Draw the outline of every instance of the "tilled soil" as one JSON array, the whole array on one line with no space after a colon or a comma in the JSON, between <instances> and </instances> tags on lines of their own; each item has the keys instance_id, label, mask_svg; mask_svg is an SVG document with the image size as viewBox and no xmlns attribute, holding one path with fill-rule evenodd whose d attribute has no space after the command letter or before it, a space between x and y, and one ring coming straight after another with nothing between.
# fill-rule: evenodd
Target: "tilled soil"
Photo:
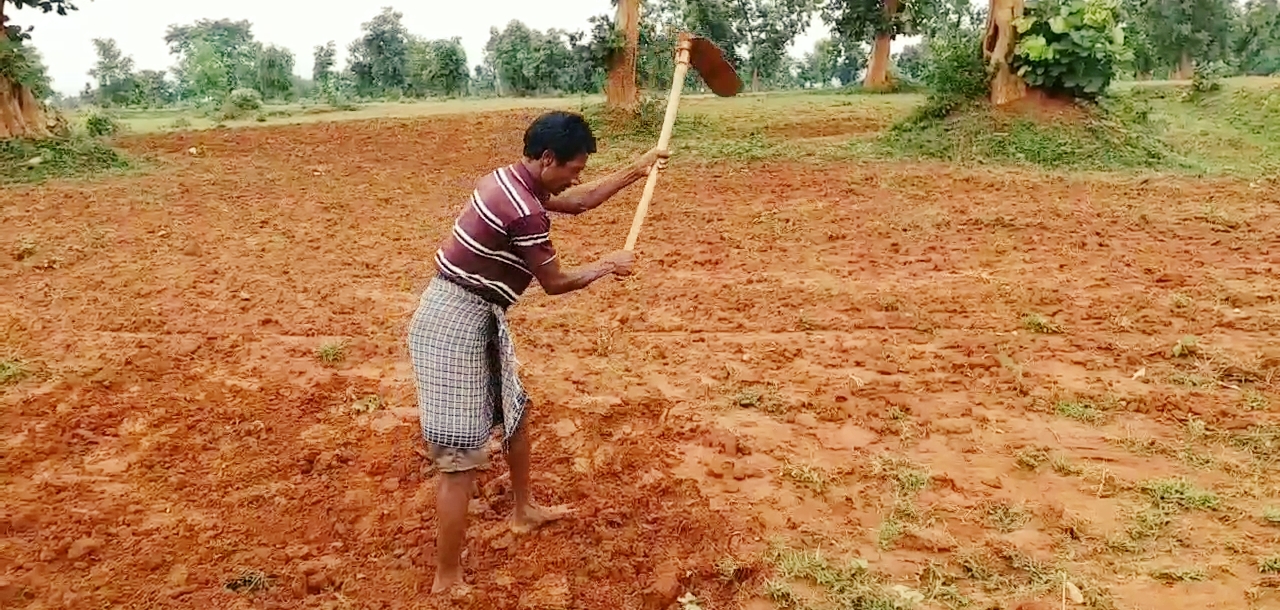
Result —
<instances>
[{"instance_id":1,"label":"tilled soil","mask_svg":"<svg viewBox=\"0 0 1280 610\"><path fill-rule=\"evenodd\" d=\"M1046 174L900 163L701 163L676 156L641 234L639 274L557 298L532 289L510 313L532 406L536 496L577 506L576 517L525 537L509 533L509 484L497 453L474 504L467 562L475 608L655 608L691 591L705 608L772 608L761 595L780 547L821 548L832 557L860 557L887 580L925 593L924 607L948 607L942 586L996 607L1058 598L1064 573L1096 608L1236 608L1276 603L1264 565L1280 540L1263 513L1280 502L1276 473L1280 306L1280 196L1272 186L1235 181ZM31 374L0 390L0 601L8 607L403 608L448 606L432 599L435 481L419 440L405 334L436 247L479 176L512 158L530 111L410 121L356 122L136 138L124 145L154 165L145 173L0 191L0 319L8 358L22 358ZM566 264L585 263L623 244L639 186L588 215L554 219L553 236ZM1219 497L1214 508L1173 510L1149 538L1132 526L1163 479L1185 480ZM821 584L795 582L799 595L821 605ZM342 361L323 363L316 350L341 341Z\"/></svg>"}]
</instances>

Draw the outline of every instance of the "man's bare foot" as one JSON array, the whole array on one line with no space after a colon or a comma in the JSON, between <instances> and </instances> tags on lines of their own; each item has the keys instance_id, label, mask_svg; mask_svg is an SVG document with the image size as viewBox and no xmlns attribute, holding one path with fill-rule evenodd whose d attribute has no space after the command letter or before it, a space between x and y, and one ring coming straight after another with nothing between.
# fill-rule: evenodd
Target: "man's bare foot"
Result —
<instances>
[{"instance_id":1,"label":"man's bare foot","mask_svg":"<svg viewBox=\"0 0 1280 610\"><path fill-rule=\"evenodd\" d=\"M454 599L465 597L471 592L471 586L464 582L459 573L451 576L444 576L437 574L431 591L433 595L438 595L447 592L448 596Z\"/></svg>"},{"instance_id":2,"label":"man's bare foot","mask_svg":"<svg viewBox=\"0 0 1280 610\"><path fill-rule=\"evenodd\" d=\"M523 511L519 511L512 521L512 532L519 534L523 534L531 532L542 526L572 515L574 511L569 505L561 505L550 507L541 507L534 505L529 505Z\"/></svg>"}]
</instances>

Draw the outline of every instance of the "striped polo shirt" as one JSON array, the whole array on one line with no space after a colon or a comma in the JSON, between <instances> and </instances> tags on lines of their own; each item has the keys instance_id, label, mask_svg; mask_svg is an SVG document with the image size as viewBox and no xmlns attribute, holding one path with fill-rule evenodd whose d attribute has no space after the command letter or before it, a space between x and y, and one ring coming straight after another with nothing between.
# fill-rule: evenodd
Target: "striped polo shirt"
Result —
<instances>
[{"instance_id":1,"label":"striped polo shirt","mask_svg":"<svg viewBox=\"0 0 1280 610\"><path fill-rule=\"evenodd\" d=\"M550 219L543 205L551 196L540 188L523 164L517 163L496 170L482 178L458 217L451 233L436 253L435 262L439 275L476 293L493 303L506 307L515 303L534 277L532 270L555 259L556 253L549 236Z\"/></svg>"}]
</instances>

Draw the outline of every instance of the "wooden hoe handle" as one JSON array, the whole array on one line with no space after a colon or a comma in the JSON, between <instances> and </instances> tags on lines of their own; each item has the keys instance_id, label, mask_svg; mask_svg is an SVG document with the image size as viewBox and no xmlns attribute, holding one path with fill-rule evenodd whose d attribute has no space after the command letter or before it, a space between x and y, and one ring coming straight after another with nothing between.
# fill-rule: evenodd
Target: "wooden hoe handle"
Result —
<instances>
[{"instance_id":1,"label":"wooden hoe handle","mask_svg":"<svg viewBox=\"0 0 1280 610\"><path fill-rule=\"evenodd\" d=\"M658 144L658 149L667 149L670 141L680 98L690 63L691 42L686 36L682 36L678 46L674 76ZM650 169L633 221L624 249L632 252L638 239L639 233L655 190L660 171L657 162Z\"/></svg>"}]
</instances>

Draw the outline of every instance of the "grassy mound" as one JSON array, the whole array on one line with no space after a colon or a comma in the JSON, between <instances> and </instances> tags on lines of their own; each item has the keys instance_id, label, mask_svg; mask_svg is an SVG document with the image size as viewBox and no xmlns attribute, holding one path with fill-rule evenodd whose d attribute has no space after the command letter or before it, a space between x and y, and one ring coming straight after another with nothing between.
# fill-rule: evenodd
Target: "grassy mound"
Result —
<instances>
[{"instance_id":1,"label":"grassy mound","mask_svg":"<svg viewBox=\"0 0 1280 610\"><path fill-rule=\"evenodd\" d=\"M960 163L999 163L1028 164L1051 169L1103 170L1186 167L1186 163L1159 138L1140 113L1125 103L1114 103L1093 107L1045 104L1033 101L1030 107L1020 107L1012 110L996 109L985 103L973 103L961 107L942 119L921 113L897 124L881 138L880 144L895 156L943 160Z\"/></svg>"},{"instance_id":2,"label":"grassy mound","mask_svg":"<svg viewBox=\"0 0 1280 610\"><path fill-rule=\"evenodd\" d=\"M78 177L105 171L129 168L129 161L118 152L96 139L80 136L34 140L18 139L0 141L0 184L40 182L50 178Z\"/></svg>"},{"instance_id":3,"label":"grassy mound","mask_svg":"<svg viewBox=\"0 0 1280 610\"><path fill-rule=\"evenodd\" d=\"M1163 137L1170 145L1198 163L1217 171L1247 175L1273 175L1280 170L1280 84L1270 79L1229 79L1218 90L1197 92L1186 86L1148 85L1133 86L1124 96L1164 131Z\"/></svg>"}]
</instances>

